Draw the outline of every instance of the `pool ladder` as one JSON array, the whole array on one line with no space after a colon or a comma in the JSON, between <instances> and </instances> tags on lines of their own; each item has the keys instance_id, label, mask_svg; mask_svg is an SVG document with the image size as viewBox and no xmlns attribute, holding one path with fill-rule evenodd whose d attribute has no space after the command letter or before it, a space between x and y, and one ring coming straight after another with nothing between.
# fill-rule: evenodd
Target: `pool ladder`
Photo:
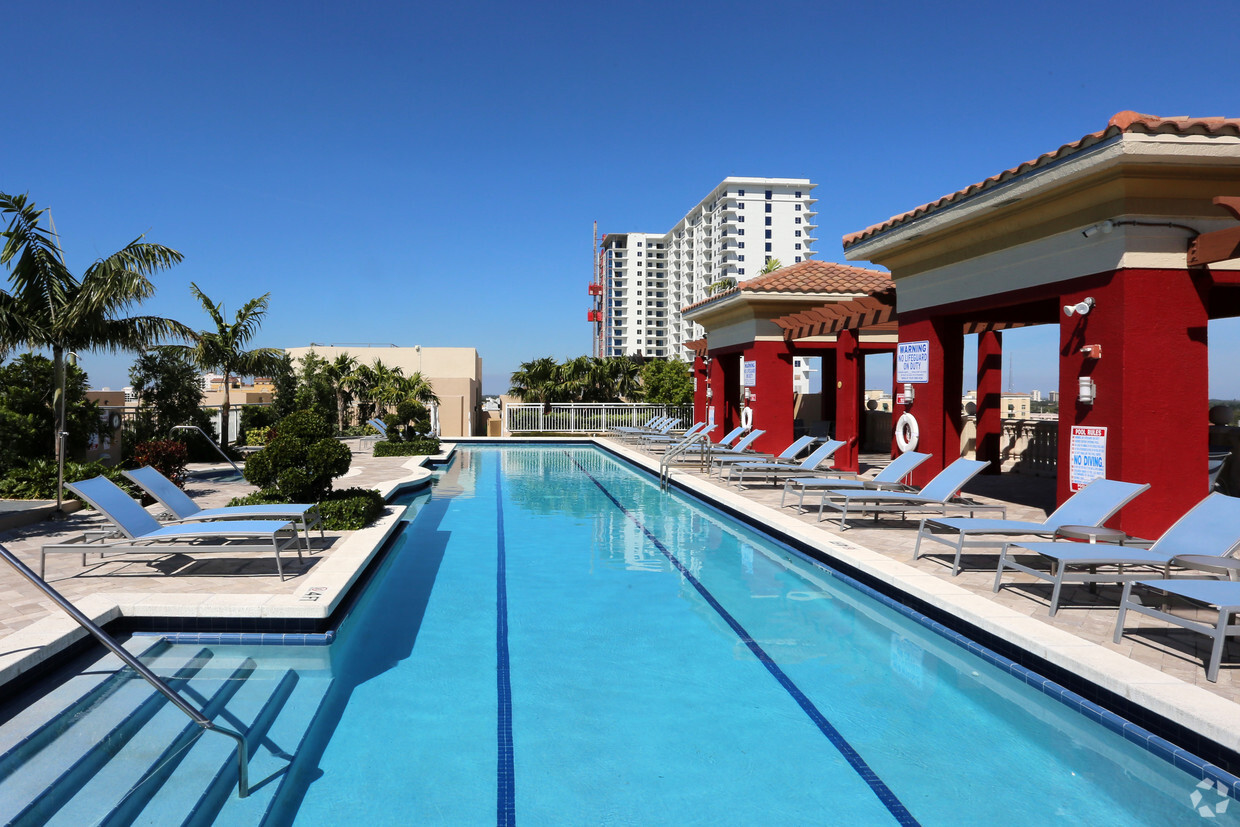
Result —
<instances>
[{"instance_id":1,"label":"pool ladder","mask_svg":"<svg viewBox=\"0 0 1240 827\"><path fill-rule=\"evenodd\" d=\"M661 490L667 490L670 484L671 467L675 459L689 452L692 446L701 443L704 447L699 453L700 462L703 470L708 470L712 461L712 450L714 445L705 434L699 433L679 443L674 444L664 453L660 463L659 474L659 481Z\"/></svg>"},{"instance_id":2,"label":"pool ladder","mask_svg":"<svg viewBox=\"0 0 1240 827\"><path fill-rule=\"evenodd\" d=\"M240 799L249 796L248 763L248 747L244 736L230 729L217 725L191 704L139 660L122 647L117 641L75 607L72 603L31 570L0 543L0 556L14 568L18 573L38 589L81 626L188 717L204 731L216 732L234 740L237 745L238 775L238 792Z\"/></svg>"}]
</instances>

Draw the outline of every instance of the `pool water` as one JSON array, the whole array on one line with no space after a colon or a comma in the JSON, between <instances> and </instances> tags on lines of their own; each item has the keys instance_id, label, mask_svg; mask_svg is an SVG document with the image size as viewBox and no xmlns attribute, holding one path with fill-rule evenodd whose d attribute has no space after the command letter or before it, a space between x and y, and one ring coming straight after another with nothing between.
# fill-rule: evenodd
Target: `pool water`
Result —
<instances>
[{"instance_id":1,"label":"pool water","mask_svg":"<svg viewBox=\"0 0 1240 827\"><path fill-rule=\"evenodd\" d=\"M1095 824L1194 823L1193 795L1199 781L861 592L791 550L678 493L661 492L648 476L588 446L464 447L403 531L331 647L331 682L269 812L274 823L319 824L853 824L1044 824L1053 820ZM1235 824L1240 804L1209 820Z\"/></svg>"}]
</instances>

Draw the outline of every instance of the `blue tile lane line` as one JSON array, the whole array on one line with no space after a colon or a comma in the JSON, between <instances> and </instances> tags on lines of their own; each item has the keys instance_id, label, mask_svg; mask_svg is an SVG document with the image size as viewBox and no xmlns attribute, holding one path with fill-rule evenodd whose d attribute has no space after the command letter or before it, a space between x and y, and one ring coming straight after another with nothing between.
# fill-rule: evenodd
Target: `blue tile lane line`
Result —
<instances>
[{"instance_id":1,"label":"blue tile lane line","mask_svg":"<svg viewBox=\"0 0 1240 827\"><path fill-rule=\"evenodd\" d=\"M848 742L744 628L683 565L667 547L597 479L569 454L565 452L574 465L627 517L631 520L728 625L759 661L797 703L870 788L901 825L915 825L920 824L895 795Z\"/></svg>"},{"instance_id":2,"label":"blue tile lane line","mask_svg":"<svg viewBox=\"0 0 1240 827\"><path fill-rule=\"evenodd\" d=\"M497 824L501 827L510 827L515 824L515 788L512 719L512 702L510 673L506 584L506 556L502 493L502 464L496 461L497 569L497 684L498 706L497 741L498 748L497 767Z\"/></svg>"}]
</instances>

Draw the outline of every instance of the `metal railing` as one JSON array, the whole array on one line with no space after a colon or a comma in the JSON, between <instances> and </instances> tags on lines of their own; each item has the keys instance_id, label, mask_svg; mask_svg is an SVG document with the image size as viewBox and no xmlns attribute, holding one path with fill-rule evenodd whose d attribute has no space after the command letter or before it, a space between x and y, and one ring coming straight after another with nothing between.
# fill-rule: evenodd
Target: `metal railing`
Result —
<instances>
[{"instance_id":1,"label":"metal railing","mask_svg":"<svg viewBox=\"0 0 1240 827\"><path fill-rule=\"evenodd\" d=\"M674 416L687 423L692 419L693 405L678 405L611 403L509 403L503 407L504 434L539 433L602 433L614 428L640 427L656 416Z\"/></svg>"},{"instance_id":2,"label":"metal railing","mask_svg":"<svg viewBox=\"0 0 1240 827\"><path fill-rule=\"evenodd\" d=\"M196 431L202 435L233 468L240 478L244 476L242 470L223 451L219 444L212 440L210 436L199 427L191 425L180 425L173 427L170 431L170 435L177 430L189 430Z\"/></svg>"},{"instance_id":3,"label":"metal railing","mask_svg":"<svg viewBox=\"0 0 1240 827\"><path fill-rule=\"evenodd\" d=\"M44 580L33 572L5 547L0 543L0 556L23 577L50 599L62 610L185 714L204 731L216 732L234 740L237 745L238 767L238 796L245 799L249 794L248 769L248 747L244 736L239 733L225 727L218 726L187 701L139 660L123 648L119 643L85 615Z\"/></svg>"},{"instance_id":4,"label":"metal railing","mask_svg":"<svg viewBox=\"0 0 1240 827\"><path fill-rule=\"evenodd\" d=\"M704 431L701 431L671 446L664 453L660 462L659 475L660 487L665 490L669 486L672 463L691 449L691 446L701 443L702 447L699 452L704 468L708 469L711 463L711 449L713 445Z\"/></svg>"}]
</instances>

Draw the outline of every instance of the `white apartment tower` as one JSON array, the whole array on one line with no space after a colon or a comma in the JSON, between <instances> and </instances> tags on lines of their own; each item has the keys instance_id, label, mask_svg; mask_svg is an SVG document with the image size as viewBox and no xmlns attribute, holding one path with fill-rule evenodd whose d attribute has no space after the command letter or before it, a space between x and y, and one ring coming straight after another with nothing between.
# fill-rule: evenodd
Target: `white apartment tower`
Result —
<instances>
[{"instance_id":1,"label":"white apartment tower","mask_svg":"<svg viewBox=\"0 0 1240 827\"><path fill-rule=\"evenodd\" d=\"M595 326L595 352L602 356L642 353L647 356L688 358L683 344L704 335L701 326L682 320L680 309L708 297L711 290L757 276L772 257L787 266L813 257L813 190L816 185L805 179L728 177L693 208L667 234L631 233L607 234L602 238L590 293L595 302L587 317Z\"/></svg>"}]
</instances>

